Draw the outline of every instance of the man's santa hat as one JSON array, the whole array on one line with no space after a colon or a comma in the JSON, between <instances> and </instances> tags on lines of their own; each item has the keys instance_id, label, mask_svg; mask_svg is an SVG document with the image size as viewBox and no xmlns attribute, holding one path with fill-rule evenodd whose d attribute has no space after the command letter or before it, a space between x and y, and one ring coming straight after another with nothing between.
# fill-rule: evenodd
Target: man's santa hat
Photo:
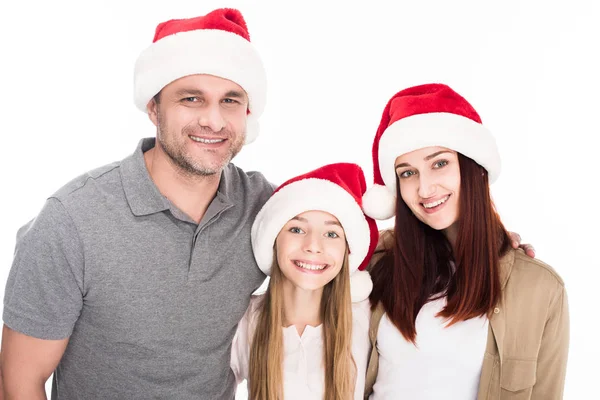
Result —
<instances>
[{"instance_id":1,"label":"man's santa hat","mask_svg":"<svg viewBox=\"0 0 600 400\"><path fill-rule=\"evenodd\" d=\"M394 95L386 105L372 148L374 179L374 186L369 189L363 199L363 208L366 214L376 219L383 220L394 217L396 205L396 184L395 161L398 156L423 148L436 146L449 148L474 160L488 171L490 184L496 180L500 172L500 158L496 142L489 130L482 125L481 118L472 106L460 95L448 86L443 84L425 84L403 90Z\"/></svg>"},{"instance_id":2,"label":"man's santa hat","mask_svg":"<svg viewBox=\"0 0 600 400\"><path fill-rule=\"evenodd\" d=\"M157 26L153 43L140 54L135 64L134 81L134 102L141 111L147 112L147 103L168 84L180 78L195 74L207 74L230 80L241 86L248 95L249 101L246 134L246 145L256 139L259 129L258 119L263 112L266 101L266 76L262 61L251 42L246 23L241 13L235 9L217 9L204 16L187 19L175 19L164 22Z\"/></svg>"},{"instance_id":3,"label":"man's santa hat","mask_svg":"<svg viewBox=\"0 0 600 400\"><path fill-rule=\"evenodd\" d=\"M353 302L364 300L370 295L372 284L369 273L364 270L368 264L378 241L379 235L375 221L364 214L361 207L362 197L366 189L366 183L362 169L357 164L345 163L327 165L291 179L279 186L257 215L251 231L253 251L258 265L265 274L270 275L274 253L274 243L283 226L292 218L307 211L324 211L336 217L344 230L349 250L348 260L351 277L351 290Z\"/></svg>"}]
</instances>

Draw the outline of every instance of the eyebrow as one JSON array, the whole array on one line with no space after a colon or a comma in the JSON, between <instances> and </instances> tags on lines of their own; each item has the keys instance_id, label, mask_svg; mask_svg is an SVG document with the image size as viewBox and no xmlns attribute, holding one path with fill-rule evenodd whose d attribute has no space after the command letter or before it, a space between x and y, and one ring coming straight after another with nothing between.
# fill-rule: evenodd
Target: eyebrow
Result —
<instances>
[{"instance_id":1,"label":"eyebrow","mask_svg":"<svg viewBox=\"0 0 600 400\"><path fill-rule=\"evenodd\" d=\"M181 89L176 92L176 96L179 97L183 96L192 97L192 96L197 97L204 95L204 94L201 90L195 89Z\"/></svg>"},{"instance_id":2,"label":"eyebrow","mask_svg":"<svg viewBox=\"0 0 600 400\"><path fill-rule=\"evenodd\" d=\"M176 92L177 97L186 96L190 97L192 96L199 97L204 95L204 91L197 89L181 89ZM244 93L240 91L235 90L231 90L226 93L223 97L245 99L246 97Z\"/></svg>"},{"instance_id":3,"label":"eyebrow","mask_svg":"<svg viewBox=\"0 0 600 400\"><path fill-rule=\"evenodd\" d=\"M339 222L331 220L327 220L329 221L325 221L325 225L336 225L340 227L341 229L341 225ZM296 220L302 222L308 223L308 220L305 218L296 216L292 218L292 220Z\"/></svg>"},{"instance_id":4,"label":"eyebrow","mask_svg":"<svg viewBox=\"0 0 600 400\"><path fill-rule=\"evenodd\" d=\"M244 93L236 90L231 90L227 92L224 97L231 97L236 98L245 99L246 97Z\"/></svg>"},{"instance_id":5,"label":"eyebrow","mask_svg":"<svg viewBox=\"0 0 600 400\"><path fill-rule=\"evenodd\" d=\"M425 157L424 160L427 161L432 159L444 153L451 153L451 152L447 150L443 150L431 154ZM408 163L400 163L402 164L398 164L395 168L396 169L403 167L407 167L411 165Z\"/></svg>"}]
</instances>

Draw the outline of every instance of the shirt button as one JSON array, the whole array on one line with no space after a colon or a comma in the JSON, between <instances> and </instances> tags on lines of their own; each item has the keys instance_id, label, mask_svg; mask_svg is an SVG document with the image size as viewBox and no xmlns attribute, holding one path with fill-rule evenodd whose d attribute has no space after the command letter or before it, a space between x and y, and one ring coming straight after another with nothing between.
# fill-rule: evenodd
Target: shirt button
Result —
<instances>
[{"instance_id":1,"label":"shirt button","mask_svg":"<svg viewBox=\"0 0 600 400\"><path fill-rule=\"evenodd\" d=\"M494 310L494 313L497 314L500 312L500 309L496 307Z\"/></svg>"}]
</instances>

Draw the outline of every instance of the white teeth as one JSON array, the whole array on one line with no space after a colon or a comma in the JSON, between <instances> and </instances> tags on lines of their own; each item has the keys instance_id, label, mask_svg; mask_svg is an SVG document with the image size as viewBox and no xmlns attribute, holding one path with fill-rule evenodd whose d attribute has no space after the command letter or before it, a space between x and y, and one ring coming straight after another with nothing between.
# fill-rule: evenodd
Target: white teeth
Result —
<instances>
[{"instance_id":1,"label":"white teeth","mask_svg":"<svg viewBox=\"0 0 600 400\"><path fill-rule=\"evenodd\" d=\"M198 142L202 143L209 144L219 143L224 141L224 139L206 139L193 136L189 136L192 140Z\"/></svg>"},{"instance_id":2,"label":"white teeth","mask_svg":"<svg viewBox=\"0 0 600 400\"><path fill-rule=\"evenodd\" d=\"M318 264L320 265L304 263L299 261L295 261L295 264L301 268L309 270L323 270L328 265L324 264Z\"/></svg>"},{"instance_id":3,"label":"white teeth","mask_svg":"<svg viewBox=\"0 0 600 400\"><path fill-rule=\"evenodd\" d=\"M431 208L432 208L444 203L448 200L449 196L446 196L446 197L437 201L430 203L423 203L423 206L428 209Z\"/></svg>"}]
</instances>

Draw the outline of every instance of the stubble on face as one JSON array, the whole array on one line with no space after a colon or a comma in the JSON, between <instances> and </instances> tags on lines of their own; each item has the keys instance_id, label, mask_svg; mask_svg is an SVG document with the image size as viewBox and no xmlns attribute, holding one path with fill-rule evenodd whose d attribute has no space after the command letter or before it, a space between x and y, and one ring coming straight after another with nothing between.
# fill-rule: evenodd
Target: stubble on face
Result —
<instances>
[{"instance_id":1,"label":"stubble on face","mask_svg":"<svg viewBox=\"0 0 600 400\"><path fill-rule=\"evenodd\" d=\"M210 128L199 126L185 126L180 133L171 130L157 103L157 139L164 152L172 163L182 172L187 176L196 177L206 177L221 173L225 167L241 150L244 144L246 134L243 132L236 133L229 129L225 128L217 133L213 132ZM227 139L230 144L225 155L219 159L210 161L210 157L203 159L193 155L186 149L185 142L186 138L190 135L200 136L202 135L219 136ZM218 150L205 149L206 155L217 154Z\"/></svg>"}]
</instances>

